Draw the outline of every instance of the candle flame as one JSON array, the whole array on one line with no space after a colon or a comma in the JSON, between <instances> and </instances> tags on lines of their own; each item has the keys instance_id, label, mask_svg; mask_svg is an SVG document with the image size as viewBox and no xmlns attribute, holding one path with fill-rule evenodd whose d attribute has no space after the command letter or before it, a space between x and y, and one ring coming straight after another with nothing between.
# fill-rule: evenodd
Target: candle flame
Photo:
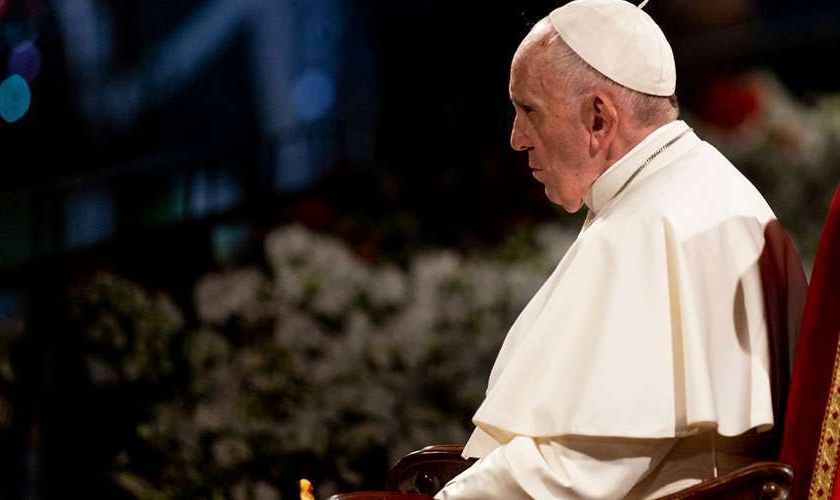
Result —
<instances>
[{"instance_id":1,"label":"candle flame","mask_svg":"<svg viewBox=\"0 0 840 500\"><path fill-rule=\"evenodd\" d=\"M307 478L303 478L299 480L300 496L300 500L315 500L313 487L311 482Z\"/></svg>"}]
</instances>

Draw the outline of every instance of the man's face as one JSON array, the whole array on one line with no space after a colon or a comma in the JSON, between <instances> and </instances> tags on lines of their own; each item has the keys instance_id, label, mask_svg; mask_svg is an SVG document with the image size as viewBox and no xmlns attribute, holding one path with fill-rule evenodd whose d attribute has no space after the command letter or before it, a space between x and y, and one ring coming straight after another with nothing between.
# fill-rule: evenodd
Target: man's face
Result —
<instances>
[{"instance_id":1,"label":"man's face","mask_svg":"<svg viewBox=\"0 0 840 500\"><path fill-rule=\"evenodd\" d=\"M534 177L544 185L546 196L553 202L562 206L569 212L576 212L582 205L583 196L597 177L594 159L589 156L589 134L581 115L580 100L571 96L557 74L557 65L551 58L552 46L545 46L549 36L540 36L539 30L546 28L538 25L517 51L512 63L509 90L515 113L510 142L512 149L527 152L529 166Z\"/></svg>"}]
</instances>

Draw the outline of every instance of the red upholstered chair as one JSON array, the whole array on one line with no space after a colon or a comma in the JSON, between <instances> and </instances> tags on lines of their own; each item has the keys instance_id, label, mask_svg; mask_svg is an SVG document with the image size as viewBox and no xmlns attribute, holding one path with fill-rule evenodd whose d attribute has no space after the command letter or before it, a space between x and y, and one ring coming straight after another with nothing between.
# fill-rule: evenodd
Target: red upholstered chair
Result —
<instances>
[{"instance_id":1,"label":"red upholstered chair","mask_svg":"<svg viewBox=\"0 0 840 500\"><path fill-rule=\"evenodd\" d=\"M840 434L840 347L838 336L840 332L840 188L838 188L831 205L816 255L804 313L788 401L784 435L780 456L780 461L793 465L797 478L794 485L793 499L840 499L840 488L837 488L837 459Z\"/></svg>"},{"instance_id":2,"label":"red upholstered chair","mask_svg":"<svg viewBox=\"0 0 840 500\"><path fill-rule=\"evenodd\" d=\"M786 349L787 332L799 316L799 304L794 300L785 307L777 301L784 300L795 274L786 274L786 262L791 262L792 248L786 238L779 238L780 226L767 226L767 247L760 260L765 286L765 296L773 348L774 366L778 367L773 376L776 410L784 426L779 462L759 462L668 496L663 499L717 499L840 500L840 468L837 463L840 446L840 317L840 188L838 188L831 205L818 248L806 301L789 393L786 399L788 363L781 355ZM405 456L390 470L387 485L388 492L364 492L334 495L331 500L405 500L429 498L450 479L471 465L474 461L461 459L461 445L430 446Z\"/></svg>"}]
</instances>

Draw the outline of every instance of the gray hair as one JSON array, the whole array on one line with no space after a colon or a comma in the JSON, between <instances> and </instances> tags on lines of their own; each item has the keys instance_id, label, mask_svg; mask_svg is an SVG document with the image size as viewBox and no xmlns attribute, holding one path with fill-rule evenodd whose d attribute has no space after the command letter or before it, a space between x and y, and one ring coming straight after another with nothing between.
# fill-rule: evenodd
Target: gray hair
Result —
<instances>
[{"instance_id":1,"label":"gray hair","mask_svg":"<svg viewBox=\"0 0 840 500\"><path fill-rule=\"evenodd\" d=\"M640 125L644 127L667 123L676 119L679 115L679 104L675 94L667 97L646 94L625 87L609 79L593 68L571 49L556 32L552 36L556 51L553 55L556 62L562 83L571 91L571 95L581 95L594 89L600 89L606 91L617 101L617 105L630 113Z\"/></svg>"}]
</instances>

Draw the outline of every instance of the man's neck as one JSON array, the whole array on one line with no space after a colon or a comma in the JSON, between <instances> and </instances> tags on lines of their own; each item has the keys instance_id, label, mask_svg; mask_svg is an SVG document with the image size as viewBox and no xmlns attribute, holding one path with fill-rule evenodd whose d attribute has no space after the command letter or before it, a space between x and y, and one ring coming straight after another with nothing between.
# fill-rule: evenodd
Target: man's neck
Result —
<instances>
[{"instance_id":1,"label":"man's neck","mask_svg":"<svg viewBox=\"0 0 840 500\"><path fill-rule=\"evenodd\" d=\"M602 172L606 170L657 129L673 121L658 123L643 128L633 127L629 126L619 130L616 137L610 145L605 160L605 164Z\"/></svg>"}]
</instances>

